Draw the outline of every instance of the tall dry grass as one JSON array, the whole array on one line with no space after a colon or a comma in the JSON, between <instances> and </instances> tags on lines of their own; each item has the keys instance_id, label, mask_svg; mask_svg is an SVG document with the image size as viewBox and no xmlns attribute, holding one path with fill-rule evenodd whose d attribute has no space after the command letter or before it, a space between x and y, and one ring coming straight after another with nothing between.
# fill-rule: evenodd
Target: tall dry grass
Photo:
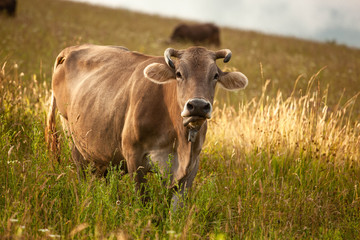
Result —
<instances>
[{"instance_id":1,"label":"tall dry grass","mask_svg":"<svg viewBox=\"0 0 360 240\"><path fill-rule=\"evenodd\" d=\"M216 190L222 192L217 198L218 203L210 202L221 212L226 213L225 230L226 236L235 236L239 238L253 238L286 239L291 238L308 239L313 237L323 239L351 239L359 235L360 200L359 196L360 172L360 123L351 116L358 94L344 102L329 110L327 103L328 91L320 87L319 71L309 79L306 91L297 90L295 85L292 94L285 99L280 89L275 97L268 96L266 91L269 81L265 81L261 96L234 106L217 107L209 124L206 144L202 154L200 178L210 179L215 182Z\"/></svg>"},{"instance_id":2,"label":"tall dry grass","mask_svg":"<svg viewBox=\"0 0 360 240\"><path fill-rule=\"evenodd\" d=\"M242 154L251 154L258 152L265 152L269 155L288 155L296 159L304 155L308 155L316 159L322 159L332 162L336 165L355 162L359 163L360 155L360 124L358 119L352 119L352 111L355 105L359 93L347 100L345 104L340 104L341 98L337 105L331 110L327 104L328 89L320 90L318 76L321 70L309 79L307 88L305 92L296 89L296 83L290 97L285 99L280 89L275 97L268 97L266 90L271 80L266 80L262 90L261 98L254 98L237 106L226 106L215 108L214 119L210 123L207 145L214 145L219 144ZM301 78L300 75L296 82Z\"/></svg>"}]
</instances>

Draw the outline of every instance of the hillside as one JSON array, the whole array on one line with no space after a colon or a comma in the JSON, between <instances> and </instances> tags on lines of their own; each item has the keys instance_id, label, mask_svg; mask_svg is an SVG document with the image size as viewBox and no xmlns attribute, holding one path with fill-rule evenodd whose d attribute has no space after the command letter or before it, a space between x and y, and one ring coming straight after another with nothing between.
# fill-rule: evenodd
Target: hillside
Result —
<instances>
[{"instance_id":1,"label":"hillside","mask_svg":"<svg viewBox=\"0 0 360 240\"><path fill-rule=\"evenodd\" d=\"M75 44L88 43L108 45L123 45L132 50L154 55L162 55L164 50L170 45L165 43L175 26L184 21L177 19L170 19L136 13L118 9L112 9L65 1L55 1L25 0L19 1L18 16L14 19L1 16L2 25L0 35L4 36L1 41L0 58L2 62L6 61L11 65L16 63L26 76L38 72L49 84L53 64L55 57L64 47ZM297 78L301 76L297 87L305 89L309 78L323 68L319 78L322 89L329 85L329 96L328 100L330 105L336 104L344 91L344 99L347 99L360 91L358 81L360 77L360 50L338 45L331 43L320 43L285 37L266 35L256 32L222 28L221 33L221 48L230 48L233 53L233 58L225 67L238 69L247 75L249 79L249 86L244 93L248 99L259 96L265 80L270 79L269 93L274 94L280 89L286 94L292 91ZM191 45L190 44L170 44L175 48L185 48ZM233 93L230 97L237 101ZM214 49L213 45L207 48Z\"/></svg>"},{"instance_id":2,"label":"hillside","mask_svg":"<svg viewBox=\"0 0 360 240\"><path fill-rule=\"evenodd\" d=\"M230 48L233 54L228 64L218 61L221 68L241 71L250 79L246 90L230 93L218 89L212 118L208 122L208 131L200 158L200 168L184 207L177 212L172 212L168 199L171 192L162 186L170 179L164 179L156 171L148 176L147 188L150 200L145 205L136 191L132 178L111 167L105 179L93 176L91 167L85 170L85 178L79 178L71 156L69 141L58 126L61 149L58 163L48 150L44 138L44 131L53 64L58 53L67 46L85 43L109 45L122 45L132 50L162 56L165 49L170 46L178 49L187 48L191 43L165 43L174 27L184 20L167 18L67 1L51 0L19 0L17 15L14 19L0 14L0 239L227 239L357 239L360 235L360 105L356 95L360 90L360 50L331 43L321 43L292 38L226 28L221 28L221 48Z\"/></svg>"}]
</instances>

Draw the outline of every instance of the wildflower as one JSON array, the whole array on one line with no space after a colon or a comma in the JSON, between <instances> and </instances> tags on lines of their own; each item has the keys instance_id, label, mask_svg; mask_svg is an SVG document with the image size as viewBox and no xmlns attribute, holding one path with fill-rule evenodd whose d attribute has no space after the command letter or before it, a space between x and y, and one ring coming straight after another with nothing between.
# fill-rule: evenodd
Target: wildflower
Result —
<instances>
[{"instance_id":1,"label":"wildflower","mask_svg":"<svg viewBox=\"0 0 360 240\"><path fill-rule=\"evenodd\" d=\"M17 160L13 160L15 161L7 161L7 164L12 164L21 163Z\"/></svg>"},{"instance_id":2,"label":"wildflower","mask_svg":"<svg viewBox=\"0 0 360 240\"><path fill-rule=\"evenodd\" d=\"M49 237L54 238L61 238L61 235L53 234L49 234Z\"/></svg>"}]
</instances>

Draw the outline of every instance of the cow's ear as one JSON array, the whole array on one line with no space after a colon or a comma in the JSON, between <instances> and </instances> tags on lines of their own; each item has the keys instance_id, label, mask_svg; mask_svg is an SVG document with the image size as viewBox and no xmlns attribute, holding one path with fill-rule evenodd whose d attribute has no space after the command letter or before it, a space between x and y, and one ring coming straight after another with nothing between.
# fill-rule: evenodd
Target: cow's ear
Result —
<instances>
[{"instance_id":1,"label":"cow's ear","mask_svg":"<svg viewBox=\"0 0 360 240\"><path fill-rule=\"evenodd\" d=\"M176 80L174 70L172 69L167 65L159 63L151 63L153 64L149 64L144 70L144 76L149 80L155 83L159 84L163 84L167 83L172 80Z\"/></svg>"},{"instance_id":2,"label":"cow's ear","mask_svg":"<svg viewBox=\"0 0 360 240\"><path fill-rule=\"evenodd\" d=\"M222 72L218 80L218 82L220 85L222 87L227 90L231 90L235 91L236 90L243 89L247 86L248 82L248 80L246 76L243 73L239 72Z\"/></svg>"}]
</instances>

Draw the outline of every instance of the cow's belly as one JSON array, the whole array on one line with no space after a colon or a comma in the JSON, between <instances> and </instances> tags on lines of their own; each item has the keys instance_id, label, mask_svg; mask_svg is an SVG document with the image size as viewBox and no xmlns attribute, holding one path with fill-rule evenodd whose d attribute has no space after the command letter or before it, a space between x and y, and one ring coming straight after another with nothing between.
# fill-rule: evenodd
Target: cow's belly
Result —
<instances>
[{"instance_id":1,"label":"cow's belly","mask_svg":"<svg viewBox=\"0 0 360 240\"><path fill-rule=\"evenodd\" d=\"M124 158L121 153L120 145L115 138L108 138L106 134L103 134L95 129L85 129L85 131L80 130L73 127L71 129L72 134L72 138L75 146L81 154L86 162L90 162L95 164L97 166L108 166L111 161L113 165L118 165Z\"/></svg>"},{"instance_id":2,"label":"cow's belly","mask_svg":"<svg viewBox=\"0 0 360 240\"><path fill-rule=\"evenodd\" d=\"M99 114L104 117L94 117L89 121L90 117L87 116L86 113L81 114L77 114L71 114L69 117L69 126L72 138L76 147L83 157L86 162L90 162L95 164L95 166L100 167L108 166L110 162L114 165L118 165L124 158L121 152L121 141L119 131L114 124L109 121L106 121L106 116Z\"/></svg>"}]
</instances>

